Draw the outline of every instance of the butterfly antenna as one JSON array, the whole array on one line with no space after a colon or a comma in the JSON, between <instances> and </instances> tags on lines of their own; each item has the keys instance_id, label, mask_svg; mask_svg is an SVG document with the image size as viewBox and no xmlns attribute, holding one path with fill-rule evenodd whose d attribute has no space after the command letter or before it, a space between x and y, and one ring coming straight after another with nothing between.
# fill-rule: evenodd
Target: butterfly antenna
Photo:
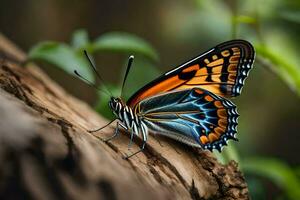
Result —
<instances>
[{"instance_id":1,"label":"butterfly antenna","mask_svg":"<svg viewBox=\"0 0 300 200\"><path fill-rule=\"evenodd\" d=\"M89 62L90 65L100 81L101 81L103 85L105 90L111 95L109 96L113 96L112 94L105 84L104 80L102 78L98 72L98 71L93 63L90 58L86 50L84 50L84 53L86 57Z\"/></svg>"},{"instance_id":2,"label":"butterfly antenna","mask_svg":"<svg viewBox=\"0 0 300 200\"><path fill-rule=\"evenodd\" d=\"M93 83L87 79L83 77L83 76L79 74L77 70L74 70L75 75L77 76L84 81L89 85L101 92L102 92L107 95L110 96L111 96L111 94L104 90L102 90Z\"/></svg>"},{"instance_id":3,"label":"butterfly antenna","mask_svg":"<svg viewBox=\"0 0 300 200\"><path fill-rule=\"evenodd\" d=\"M128 75L134 59L134 57L135 56L131 55L128 60L128 62L125 75L123 81L121 91L121 95L120 95L122 98L124 88Z\"/></svg>"}]
</instances>

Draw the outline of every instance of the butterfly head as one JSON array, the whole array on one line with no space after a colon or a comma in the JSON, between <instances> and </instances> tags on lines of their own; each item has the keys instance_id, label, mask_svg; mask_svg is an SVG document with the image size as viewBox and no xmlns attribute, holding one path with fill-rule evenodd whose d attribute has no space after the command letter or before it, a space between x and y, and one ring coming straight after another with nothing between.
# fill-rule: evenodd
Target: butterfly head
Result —
<instances>
[{"instance_id":1,"label":"butterfly head","mask_svg":"<svg viewBox=\"0 0 300 200\"><path fill-rule=\"evenodd\" d=\"M123 106L123 102L120 98L112 97L111 98L109 102L109 106L115 115L118 117L118 114Z\"/></svg>"}]
</instances>

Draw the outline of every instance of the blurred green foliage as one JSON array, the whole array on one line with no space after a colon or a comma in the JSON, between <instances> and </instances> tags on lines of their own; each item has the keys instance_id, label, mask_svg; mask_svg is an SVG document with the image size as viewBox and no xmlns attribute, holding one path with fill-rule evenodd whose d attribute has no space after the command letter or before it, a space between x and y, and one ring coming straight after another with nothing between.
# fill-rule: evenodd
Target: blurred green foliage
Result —
<instances>
[{"instance_id":1,"label":"blurred green foliage","mask_svg":"<svg viewBox=\"0 0 300 200\"><path fill-rule=\"evenodd\" d=\"M256 45L255 47L257 54L263 58L267 59L271 62L270 69L274 71L290 88L300 96L300 68L296 65L290 63L289 59L285 59L282 55L283 54L278 54L268 47L264 45ZM270 66L267 63L266 66Z\"/></svg>"},{"instance_id":2,"label":"blurred green foliage","mask_svg":"<svg viewBox=\"0 0 300 200\"><path fill-rule=\"evenodd\" d=\"M121 52L126 53L136 54L143 55L155 61L158 61L158 55L157 53L151 45L144 40L136 36L126 33L116 32L112 32L100 36L100 37L96 39L92 46L93 47L93 51L111 51L121 53Z\"/></svg>"},{"instance_id":3,"label":"blurred green foliage","mask_svg":"<svg viewBox=\"0 0 300 200\"><path fill-rule=\"evenodd\" d=\"M229 145L223 148L222 152L213 151L215 152L213 152L216 157L220 163L221 162L222 164L226 164L230 161L233 160L237 162L241 167L242 163L240 161L240 157L238 152L234 145L231 141L229 141Z\"/></svg>"},{"instance_id":4,"label":"blurred green foliage","mask_svg":"<svg viewBox=\"0 0 300 200\"><path fill-rule=\"evenodd\" d=\"M278 187L282 188L286 194L286 196L290 199L300 199L300 181L296 174L296 171L290 167L280 160L272 158L256 157L258 158L248 158L243 160L243 169L245 173L247 173L261 176L266 178L278 185Z\"/></svg>"},{"instance_id":5,"label":"blurred green foliage","mask_svg":"<svg viewBox=\"0 0 300 200\"><path fill-rule=\"evenodd\" d=\"M47 62L59 68L72 75L74 75L74 70L76 70L82 75L92 82L94 82L95 78L93 73L90 67L88 66L88 62L83 53L83 50L87 50L90 54L94 54L100 52L130 53L143 56L150 60L158 61L158 55L151 45L142 39L134 35L127 33L119 32L115 32L107 33L99 37L94 41L90 41L88 34L85 30L76 30L72 36L71 45L69 45L62 43L51 41L42 42L38 44L31 48L28 54L28 62L33 61L42 61Z\"/></svg>"},{"instance_id":6,"label":"blurred green foliage","mask_svg":"<svg viewBox=\"0 0 300 200\"><path fill-rule=\"evenodd\" d=\"M72 75L74 74L74 70L76 69L77 70L87 78L93 82L94 82L94 77L91 68L88 67L88 63L86 59L83 54L83 53L76 52L75 49L66 44L55 42L50 41L48 42L43 42L37 45L31 49L28 55L30 60L28 61L35 61L39 60L47 62L55 66L60 68L66 72Z\"/></svg>"},{"instance_id":7,"label":"blurred green foliage","mask_svg":"<svg viewBox=\"0 0 300 200\"><path fill-rule=\"evenodd\" d=\"M175 22L168 21L169 36L185 41L190 45L206 40L198 37L200 32L204 38L210 38L213 46L217 41L238 38L250 40L254 44L257 54L256 65L263 66L275 73L295 94L300 95L300 63L293 37L294 30L299 30L300 16L300 2L291 0L283 1L275 0L257 1L246 1L242 2L237 0L211 1L195 0L197 12L174 12L175 14L184 16L184 20L179 20ZM122 53L126 55L132 54L136 56L125 90L125 99L134 93L141 85L161 74L155 64L159 59L157 51L146 41L134 35L128 33L114 32L103 34L91 42L86 30L77 30L72 37L71 45L55 42L43 42L33 47L29 53L29 61L41 60L52 64L73 75L73 70L76 69L89 80L94 81L95 77L88 66L82 52L84 48L91 54L107 52ZM227 148L226 146L222 153L215 153L218 160L224 164L232 160L237 161L246 175L250 189L250 193L253 199L264 199L268 188L264 188L264 180L268 180L282 190L282 194L276 199L300 199L300 167L295 169L289 166L283 161L278 159L265 157L248 157L240 153L232 141ZM109 97L98 91L98 100L95 107L102 115L108 118L113 117L107 105ZM108 87L114 95L119 96L121 80L118 84L108 83ZM176 19L182 19L178 15ZM123 64L126 65L126 59ZM292 30L289 32L285 29Z\"/></svg>"}]
</instances>

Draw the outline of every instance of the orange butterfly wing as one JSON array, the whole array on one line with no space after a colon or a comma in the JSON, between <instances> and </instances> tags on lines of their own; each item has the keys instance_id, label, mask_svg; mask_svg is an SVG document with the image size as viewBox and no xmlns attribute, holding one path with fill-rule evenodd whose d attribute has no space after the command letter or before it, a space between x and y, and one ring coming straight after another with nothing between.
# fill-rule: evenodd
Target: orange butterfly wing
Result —
<instances>
[{"instance_id":1,"label":"orange butterfly wing","mask_svg":"<svg viewBox=\"0 0 300 200\"><path fill-rule=\"evenodd\" d=\"M148 97L174 90L180 90L196 88L201 88L223 97L231 97L238 96L241 92L245 80L252 66L254 60L255 54L253 46L249 42L242 40L233 40L221 44L215 47L201 55L168 72L146 85L135 93L127 102L127 105L132 107L140 101Z\"/></svg>"}]
</instances>

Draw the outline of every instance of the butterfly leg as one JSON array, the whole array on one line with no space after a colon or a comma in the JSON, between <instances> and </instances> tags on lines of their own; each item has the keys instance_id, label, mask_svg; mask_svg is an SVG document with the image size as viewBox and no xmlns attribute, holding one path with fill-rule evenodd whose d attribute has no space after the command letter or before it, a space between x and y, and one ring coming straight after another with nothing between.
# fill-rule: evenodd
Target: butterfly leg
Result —
<instances>
[{"instance_id":1,"label":"butterfly leg","mask_svg":"<svg viewBox=\"0 0 300 200\"><path fill-rule=\"evenodd\" d=\"M119 135L119 126L120 126L126 130L128 129L122 124L118 122L117 121L117 126L113 135L105 139L102 140L105 142L107 142L113 139Z\"/></svg>"},{"instance_id":2,"label":"butterfly leg","mask_svg":"<svg viewBox=\"0 0 300 200\"><path fill-rule=\"evenodd\" d=\"M143 141L142 144L140 148L141 149L133 153L123 157L125 159L127 159L143 151L145 147L147 140L147 133L143 131L142 130L142 135L143 139L142 137Z\"/></svg>"},{"instance_id":3,"label":"butterfly leg","mask_svg":"<svg viewBox=\"0 0 300 200\"><path fill-rule=\"evenodd\" d=\"M137 151L129 155L122 157L125 159L127 159L143 151L145 147L146 143L146 141L143 141L143 143L140 149L140 150Z\"/></svg>"},{"instance_id":4,"label":"butterfly leg","mask_svg":"<svg viewBox=\"0 0 300 200\"><path fill-rule=\"evenodd\" d=\"M132 145L133 141L134 133L132 128L130 131L130 141L128 145L128 149L130 149Z\"/></svg>"}]
</instances>

